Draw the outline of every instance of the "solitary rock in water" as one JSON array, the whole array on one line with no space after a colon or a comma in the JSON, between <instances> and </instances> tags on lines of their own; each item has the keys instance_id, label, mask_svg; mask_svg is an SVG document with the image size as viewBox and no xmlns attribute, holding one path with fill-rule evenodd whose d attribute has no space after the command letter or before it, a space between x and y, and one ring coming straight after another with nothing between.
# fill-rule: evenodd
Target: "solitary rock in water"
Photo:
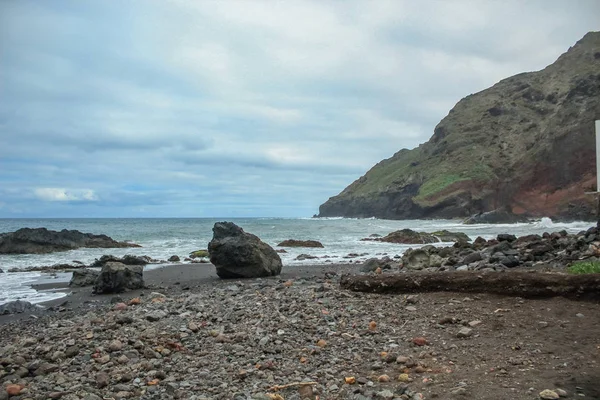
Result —
<instances>
[{"instance_id":1,"label":"solitary rock in water","mask_svg":"<svg viewBox=\"0 0 600 400\"><path fill-rule=\"evenodd\" d=\"M72 277L69 283L69 286L81 287L90 286L94 285L100 273L99 271L85 268L81 269L73 270Z\"/></svg>"},{"instance_id":2,"label":"solitary rock in water","mask_svg":"<svg viewBox=\"0 0 600 400\"><path fill-rule=\"evenodd\" d=\"M277 246L282 247L299 247L320 248L324 248L323 244L315 240L302 240L288 239L278 244Z\"/></svg>"},{"instance_id":3,"label":"solitary rock in water","mask_svg":"<svg viewBox=\"0 0 600 400\"><path fill-rule=\"evenodd\" d=\"M16 300L0 305L0 315L22 313L39 309L39 307L29 302L20 300Z\"/></svg>"},{"instance_id":4,"label":"solitary rock in water","mask_svg":"<svg viewBox=\"0 0 600 400\"><path fill-rule=\"evenodd\" d=\"M360 239L364 241L377 241L402 244L424 244L440 242L467 242L471 240L467 235L461 232L452 232L444 230L431 233L414 231L410 229L404 229L392 232L384 237L368 238Z\"/></svg>"},{"instance_id":5,"label":"solitary rock in water","mask_svg":"<svg viewBox=\"0 0 600 400\"><path fill-rule=\"evenodd\" d=\"M514 214L510 212L502 210L494 210L489 212L481 213L474 215L466 219L463 223L466 224L505 224L522 223L526 223L531 222L525 216Z\"/></svg>"},{"instance_id":6,"label":"solitary rock in water","mask_svg":"<svg viewBox=\"0 0 600 400\"><path fill-rule=\"evenodd\" d=\"M43 228L23 228L13 232L0 234L0 254L39 254L70 250L83 247L92 248L113 248L142 247L136 244L116 241L105 235L96 235L89 233L82 233L76 230L70 230L54 231Z\"/></svg>"},{"instance_id":7,"label":"solitary rock in water","mask_svg":"<svg viewBox=\"0 0 600 400\"><path fill-rule=\"evenodd\" d=\"M280 275L282 267L282 262L276 251L270 246L262 241L255 235L244 232L242 228L230 222L216 222L213 228L213 238L208 245L211 263L215 265L218 276L225 279L234 278L248 278Z\"/></svg>"},{"instance_id":8,"label":"solitary rock in water","mask_svg":"<svg viewBox=\"0 0 600 400\"><path fill-rule=\"evenodd\" d=\"M98 294L109 293L121 293L129 289L140 289L144 287L143 272L143 267L139 265L127 265L116 262L108 262L103 267L94 285L93 292Z\"/></svg>"}]
</instances>

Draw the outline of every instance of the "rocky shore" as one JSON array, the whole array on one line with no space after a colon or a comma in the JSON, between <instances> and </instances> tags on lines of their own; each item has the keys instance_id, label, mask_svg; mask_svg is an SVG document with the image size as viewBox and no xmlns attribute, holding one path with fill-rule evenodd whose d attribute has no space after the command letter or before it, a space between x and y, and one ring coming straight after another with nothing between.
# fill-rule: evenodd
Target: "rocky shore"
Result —
<instances>
[{"instance_id":1,"label":"rocky shore","mask_svg":"<svg viewBox=\"0 0 600 400\"><path fill-rule=\"evenodd\" d=\"M293 272L285 270L281 277L223 281L216 278L213 267L200 279L188 279L190 269L203 266L176 266L172 272L147 273L148 289L116 296L93 296L75 305L68 303L35 319L25 318L0 326L0 380L4 389L0 398L8 398L7 389L13 390L11 399L173 399L301 399L428 399L433 398L538 399L544 390L566 394L567 398L600 398L596 382L600 371L597 327L600 322L600 304L561 299L530 300L492 295L463 295L448 293L386 296L340 290L339 283L340 272L357 272L350 266L316 266Z\"/></svg>"},{"instance_id":2,"label":"rocky shore","mask_svg":"<svg viewBox=\"0 0 600 400\"><path fill-rule=\"evenodd\" d=\"M406 252L403 257L368 260L364 263L284 267L279 275L262 274L250 279L219 279L221 269L231 262L235 264L268 256L277 261L277 253L263 249L259 238L220 222L210 249L211 264L181 264L144 272L145 287L120 294L95 294L95 287L70 288L70 296L22 314L0 316L0 399L54 399L77 400L118 399L357 399L413 400L466 398L479 399L532 399L585 398L600 399L600 344L596 333L600 320L600 304L595 301L573 301L562 297L530 298L484 293L447 292L411 289L415 293L379 294L347 290L348 276L384 287L387 282L423 284L424 276L495 274L535 277L547 270L562 272L569 263L580 259L595 260L600 244L600 233L595 227L573 236L565 232L517 237L507 234L488 241L479 238L470 243L459 238L452 247L423 246ZM255 246L261 254L232 261L218 253L237 246L233 243ZM98 263L126 265L109 256ZM217 233L224 229L233 232L225 236Z\"/></svg>"}]
</instances>

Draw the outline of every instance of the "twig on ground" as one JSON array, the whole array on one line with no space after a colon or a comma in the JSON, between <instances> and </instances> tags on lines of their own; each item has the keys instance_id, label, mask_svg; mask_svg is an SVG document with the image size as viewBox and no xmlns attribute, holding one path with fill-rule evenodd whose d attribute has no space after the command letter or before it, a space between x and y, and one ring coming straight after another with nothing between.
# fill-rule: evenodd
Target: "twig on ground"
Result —
<instances>
[{"instance_id":1,"label":"twig on ground","mask_svg":"<svg viewBox=\"0 0 600 400\"><path fill-rule=\"evenodd\" d=\"M275 391L288 388L291 387L298 386L302 386L317 385L317 382L293 382L295 383L291 383L283 385L276 385L270 388L269 390L271 391Z\"/></svg>"}]
</instances>

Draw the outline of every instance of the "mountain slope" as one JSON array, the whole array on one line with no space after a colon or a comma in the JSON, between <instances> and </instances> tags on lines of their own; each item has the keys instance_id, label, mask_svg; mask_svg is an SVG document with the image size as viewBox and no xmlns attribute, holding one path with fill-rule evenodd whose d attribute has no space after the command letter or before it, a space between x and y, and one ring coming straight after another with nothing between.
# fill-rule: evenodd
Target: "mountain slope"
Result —
<instances>
[{"instance_id":1,"label":"mountain slope","mask_svg":"<svg viewBox=\"0 0 600 400\"><path fill-rule=\"evenodd\" d=\"M600 32L590 32L553 63L541 71L519 74L501 81L490 88L463 98L435 128L433 136L427 142L412 150L401 150L388 159L382 161L336 196L320 206L319 216L372 217L396 219L463 217L477 212L506 208L520 214L566 218L590 218L595 212L592 198L583 193L595 188L595 150L594 119L600 119Z\"/></svg>"}]
</instances>

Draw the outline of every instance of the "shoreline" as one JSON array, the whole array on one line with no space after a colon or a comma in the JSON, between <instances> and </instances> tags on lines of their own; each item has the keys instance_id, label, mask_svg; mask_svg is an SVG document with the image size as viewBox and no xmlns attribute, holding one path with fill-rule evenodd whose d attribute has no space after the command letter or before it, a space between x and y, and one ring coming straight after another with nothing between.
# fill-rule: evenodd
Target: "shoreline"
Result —
<instances>
[{"instance_id":1,"label":"shoreline","mask_svg":"<svg viewBox=\"0 0 600 400\"><path fill-rule=\"evenodd\" d=\"M28 285L36 291L47 290L67 293L63 297L39 303L36 305L44 307L37 311L16 314L0 315L0 326L26 320L31 320L58 313L74 312L94 309L119 301L127 301L135 297L144 296L153 292L160 292L164 294L173 294L185 292L195 292L205 287L212 287L218 284L225 284L237 282L255 282L259 280L281 280L323 278L328 272L338 274L349 272L357 272L361 265L352 263L344 264L319 264L284 266L280 275L271 277L244 279L222 279L217 276L214 265L210 263L194 263L190 264L171 264L149 270L144 272L144 280L147 288L127 291L123 293L97 295L92 293L92 286L70 288L69 282L43 283L39 284L33 283Z\"/></svg>"}]
</instances>

